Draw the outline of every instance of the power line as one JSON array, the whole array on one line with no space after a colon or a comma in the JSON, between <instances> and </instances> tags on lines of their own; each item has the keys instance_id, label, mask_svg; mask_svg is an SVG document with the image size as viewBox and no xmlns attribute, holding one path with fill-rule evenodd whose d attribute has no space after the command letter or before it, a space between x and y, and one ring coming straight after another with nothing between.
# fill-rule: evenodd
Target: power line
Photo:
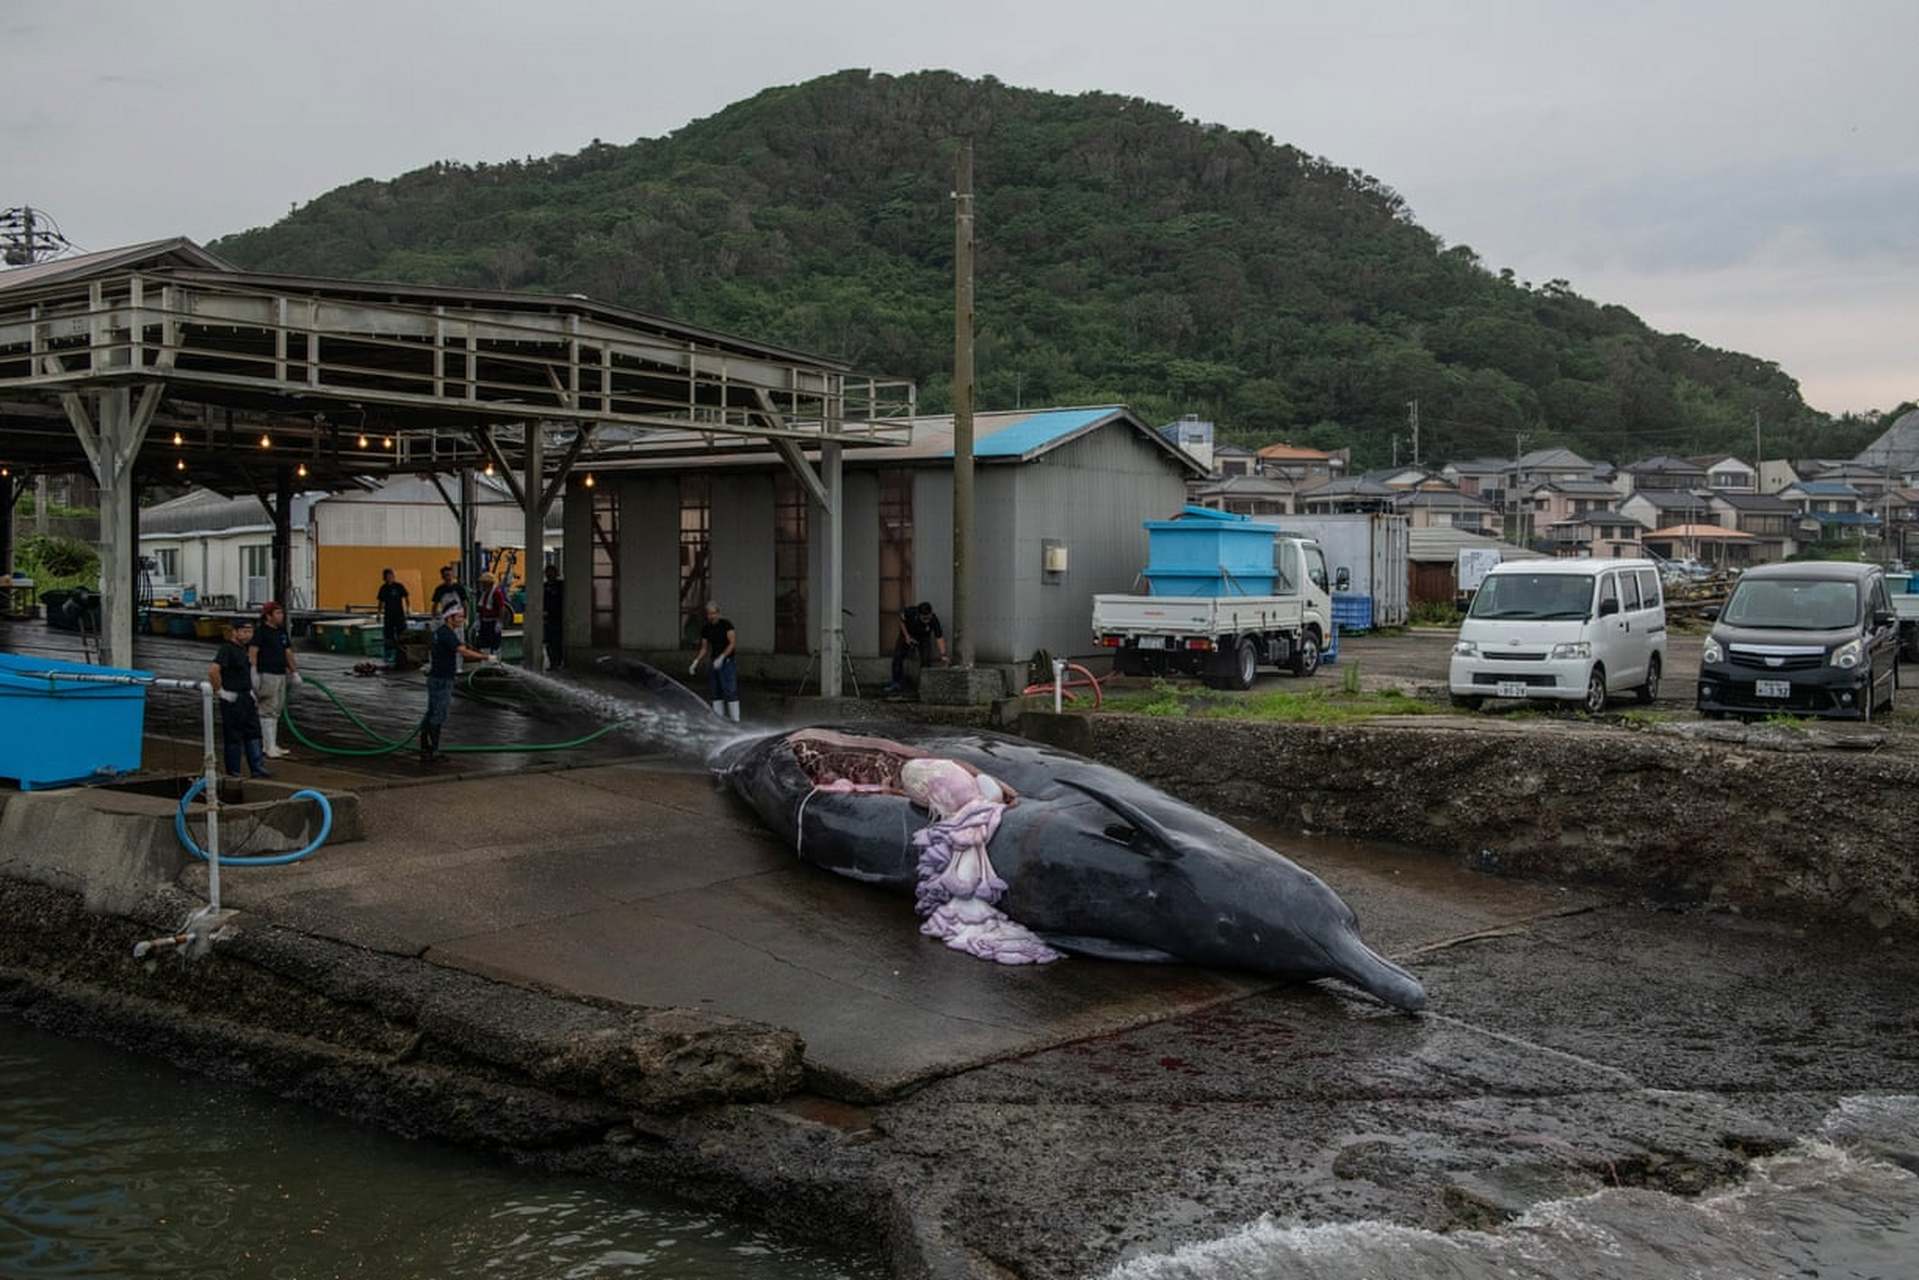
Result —
<instances>
[{"instance_id":1,"label":"power line","mask_svg":"<svg viewBox=\"0 0 1919 1280\"><path fill-rule=\"evenodd\" d=\"M56 221L48 214L31 206L21 206L0 210L0 262L10 267L25 266L58 257L72 250L74 246L61 232Z\"/></svg>"}]
</instances>

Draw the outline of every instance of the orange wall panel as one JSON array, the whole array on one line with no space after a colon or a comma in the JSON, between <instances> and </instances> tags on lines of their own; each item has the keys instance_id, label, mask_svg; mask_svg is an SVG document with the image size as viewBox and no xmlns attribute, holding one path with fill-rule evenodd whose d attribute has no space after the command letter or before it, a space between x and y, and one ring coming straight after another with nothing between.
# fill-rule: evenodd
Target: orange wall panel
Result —
<instances>
[{"instance_id":1,"label":"orange wall panel","mask_svg":"<svg viewBox=\"0 0 1919 1280\"><path fill-rule=\"evenodd\" d=\"M420 613L429 611L431 586L438 584L440 567L458 560L456 547L424 547L324 545L317 549L315 557L315 607L323 609L363 608L370 612L375 608L383 570L392 567L398 580L407 587L409 611Z\"/></svg>"}]
</instances>

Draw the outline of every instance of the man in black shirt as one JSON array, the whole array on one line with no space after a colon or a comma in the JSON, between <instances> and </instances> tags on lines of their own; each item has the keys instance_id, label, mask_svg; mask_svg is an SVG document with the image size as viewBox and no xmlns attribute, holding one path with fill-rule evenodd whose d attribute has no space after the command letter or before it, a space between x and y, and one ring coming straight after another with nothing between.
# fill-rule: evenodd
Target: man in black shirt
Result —
<instances>
[{"instance_id":1,"label":"man in black shirt","mask_svg":"<svg viewBox=\"0 0 1919 1280\"><path fill-rule=\"evenodd\" d=\"M917 655L921 669L932 665L935 646L940 663L946 662L947 652L941 624L930 602L923 602L901 611L892 661L891 679L884 692L901 693L905 688L904 662L907 657Z\"/></svg>"},{"instance_id":2,"label":"man in black shirt","mask_svg":"<svg viewBox=\"0 0 1919 1280\"><path fill-rule=\"evenodd\" d=\"M564 666L564 584L558 566L549 564L545 567L543 585L543 639L549 668L558 669Z\"/></svg>"},{"instance_id":3,"label":"man in black shirt","mask_svg":"<svg viewBox=\"0 0 1919 1280\"><path fill-rule=\"evenodd\" d=\"M439 626L432 633L427 681L428 699L426 713L419 731L421 763L446 760L447 756L440 752L440 735L447 717L461 657L482 662L497 660L493 656L467 646L461 638L465 614L464 604L454 598L441 610Z\"/></svg>"},{"instance_id":4,"label":"man in black shirt","mask_svg":"<svg viewBox=\"0 0 1919 1280\"><path fill-rule=\"evenodd\" d=\"M711 656L709 675L709 694L714 712L733 721L740 720L740 706L737 686L736 651L737 634L732 622L722 616L717 603L709 601L705 607L705 623L701 630L701 642L695 658L689 669L689 675L696 674L701 661Z\"/></svg>"},{"instance_id":5,"label":"man in black shirt","mask_svg":"<svg viewBox=\"0 0 1919 1280\"><path fill-rule=\"evenodd\" d=\"M288 687L301 683L296 657L292 650L283 608L276 602L269 602L263 609L260 623L256 628L249 652L254 668L256 700L265 755L269 758L279 758L291 754L277 744L278 721L285 703Z\"/></svg>"},{"instance_id":6,"label":"man in black shirt","mask_svg":"<svg viewBox=\"0 0 1919 1280\"><path fill-rule=\"evenodd\" d=\"M456 600L461 605L463 615L469 611L471 603L467 589L457 579L457 566L451 564L441 567L440 581L433 590L430 601L432 613L436 616L443 616L448 599Z\"/></svg>"},{"instance_id":7,"label":"man in black shirt","mask_svg":"<svg viewBox=\"0 0 1919 1280\"><path fill-rule=\"evenodd\" d=\"M377 593L377 600L382 612L382 624L385 661L390 670L399 664L400 643L406 628L407 603L409 595L407 587L397 580L394 569L388 568L382 571L382 584Z\"/></svg>"},{"instance_id":8,"label":"man in black shirt","mask_svg":"<svg viewBox=\"0 0 1919 1280\"><path fill-rule=\"evenodd\" d=\"M266 767L261 739L261 727L255 700L249 646L253 637L253 625L250 619L243 619L227 628L227 635L208 667L208 680L223 705L221 712L224 758L227 774L239 776L243 751L253 777L271 777Z\"/></svg>"}]
</instances>

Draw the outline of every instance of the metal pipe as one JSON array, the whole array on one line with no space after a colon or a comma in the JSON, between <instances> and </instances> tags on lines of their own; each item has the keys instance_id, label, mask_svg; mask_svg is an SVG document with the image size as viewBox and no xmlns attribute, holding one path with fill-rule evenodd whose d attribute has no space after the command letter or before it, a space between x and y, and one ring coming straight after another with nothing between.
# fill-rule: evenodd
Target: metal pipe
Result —
<instances>
[{"instance_id":1,"label":"metal pipe","mask_svg":"<svg viewBox=\"0 0 1919 1280\"><path fill-rule=\"evenodd\" d=\"M1055 658L1052 663L1054 676L1054 710L1057 715L1063 712L1063 698L1064 676L1068 663L1063 659Z\"/></svg>"}]
</instances>

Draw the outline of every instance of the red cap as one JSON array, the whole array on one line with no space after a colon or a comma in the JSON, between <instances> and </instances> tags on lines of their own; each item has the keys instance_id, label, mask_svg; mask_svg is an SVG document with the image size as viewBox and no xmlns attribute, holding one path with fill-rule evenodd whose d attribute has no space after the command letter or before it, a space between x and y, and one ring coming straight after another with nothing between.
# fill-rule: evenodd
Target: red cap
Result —
<instances>
[{"instance_id":1,"label":"red cap","mask_svg":"<svg viewBox=\"0 0 1919 1280\"><path fill-rule=\"evenodd\" d=\"M261 606L260 615L263 621L274 612L283 608L278 601L270 601Z\"/></svg>"}]
</instances>

